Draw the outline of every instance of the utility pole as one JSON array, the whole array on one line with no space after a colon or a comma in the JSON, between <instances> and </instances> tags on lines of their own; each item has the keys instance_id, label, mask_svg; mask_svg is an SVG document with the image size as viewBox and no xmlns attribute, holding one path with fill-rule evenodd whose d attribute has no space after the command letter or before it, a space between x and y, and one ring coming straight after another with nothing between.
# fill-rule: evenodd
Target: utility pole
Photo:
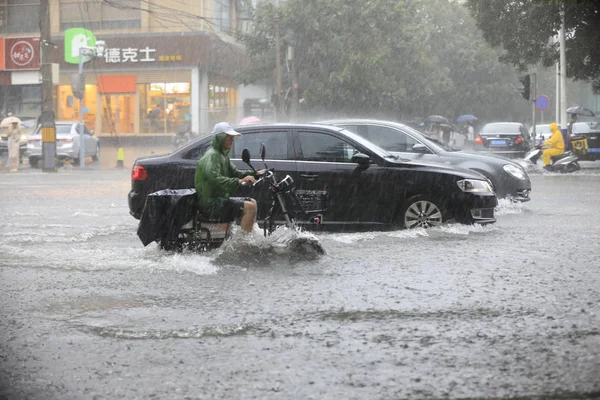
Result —
<instances>
[{"instance_id":1,"label":"utility pole","mask_svg":"<svg viewBox=\"0 0 600 400\"><path fill-rule=\"evenodd\" d=\"M534 140L534 144L535 146L536 131L536 111L537 89L537 73L535 72L531 74L533 75L533 76L532 93L533 91L532 102L532 135Z\"/></svg>"},{"instance_id":2,"label":"utility pole","mask_svg":"<svg viewBox=\"0 0 600 400\"><path fill-rule=\"evenodd\" d=\"M298 90L299 86L295 58L295 48L292 46L288 46L288 60L291 65L292 91L291 95L290 116L292 121L296 121L297 117L298 97Z\"/></svg>"},{"instance_id":3,"label":"utility pole","mask_svg":"<svg viewBox=\"0 0 600 400\"><path fill-rule=\"evenodd\" d=\"M49 0L40 0L40 20L39 18L40 29L41 74L42 80L41 88L42 94L42 111L40 119L42 135L42 170L46 172L56 172L56 134L55 119L53 103L53 91L52 68L50 53L54 47L51 41L50 13Z\"/></svg>"},{"instance_id":4,"label":"utility pole","mask_svg":"<svg viewBox=\"0 0 600 400\"><path fill-rule=\"evenodd\" d=\"M276 63L275 69L276 79L276 96L277 102L275 110L275 121L279 123L281 110L282 100L282 88L281 73L280 50L281 52L280 44L281 40L280 35L279 3L279 0L275 0L276 9L275 22L275 41Z\"/></svg>"},{"instance_id":5,"label":"utility pole","mask_svg":"<svg viewBox=\"0 0 600 400\"><path fill-rule=\"evenodd\" d=\"M566 112L567 105L566 86L566 60L565 37L565 7L563 3L560 11L561 23L561 28L559 32L560 54L560 108L561 128L566 128L568 123Z\"/></svg>"}]
</instances>

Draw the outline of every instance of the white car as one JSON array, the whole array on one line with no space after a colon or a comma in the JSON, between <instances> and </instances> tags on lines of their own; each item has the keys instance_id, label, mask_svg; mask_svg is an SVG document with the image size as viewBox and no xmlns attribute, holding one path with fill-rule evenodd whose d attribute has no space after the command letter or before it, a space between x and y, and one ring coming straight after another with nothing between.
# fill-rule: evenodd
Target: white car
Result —
<instances>
[{"instance_id":1,"label":"white car","mask_svg":"<svg viewBox=\"0 0 600 400\"><path fill-rule=\"evenodd\" d=\"M550 129L550 124L539 124L541 125L536 125L536 132L535 143L538 144L542 143L545 141L549 139L552 133ZM533 135L533 131L530 127L530 134ZM561 125L558 125L558 128L561 129Z\"/></svg>"},{"instance_id":2,"label":"white car","mask_svg":"<svg viewBox=\"0 0 600 400\"><path fill-rule=\"evenodd\" d=\"M56 131L56 155L59 160L73 160L74 164L79 164L80 150L80 134L79 130L80 124L75 121L55 121ZM42 146L41 127L38 127L33 134L29 135L27 147L27 151L29 158L29 163L32 168L37 168L42 158ZM100 150L99 140L94 136L94 132L84 126L84 148L86 157L91 157L93 161L99 160Z\"/></svg>"}]
</instances>

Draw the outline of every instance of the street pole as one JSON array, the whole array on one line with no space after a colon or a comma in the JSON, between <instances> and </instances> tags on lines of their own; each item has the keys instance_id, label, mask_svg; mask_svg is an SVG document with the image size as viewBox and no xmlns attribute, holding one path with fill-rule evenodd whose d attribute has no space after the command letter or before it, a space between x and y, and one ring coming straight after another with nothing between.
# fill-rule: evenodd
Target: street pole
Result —
<instances>
[{"instance_id":1,"label":"street pole","mask_svg":"<svg viewBox=\"0 0 600 400\"><path fill-rule=\"evenodd\" d=\"M85 168L85 147L83 119L83 100L85 96L85 87L84 85L82 94L79 99L79 148L80 168L83 169ZM80 78L83 74L83 59L82 46L79 48L78 71Z\"/></svg>"},{"instance_id":2,"label":"street pole","mask_svg":"<svg viewBox=\"0 0 600 400\"><path fill-rule=\"evenodd\" d=\"M55 118L53 104L53 91L52 66L50 52L53 47L51 40L50 11L49 6L49 0L40 0L40 41L41 63L41 74L42 82L41 86L42 96L42 110L39 122L41 124L42 140L42 170L46 172L56 172L56 135Z\"/></svg>"},{"instance_id":3,"label":"street pole","mask_svg":"<svg viewBox=\"0 0 600 400\"><path fill-rule=\"evenodd\" d=\"M282 102L282 88L281 73L280 50L281 52L280 43L280 31L279 8L279 0L276 0L275 31L275 41L276 63L275 69L276 79L276 95L277 103L275 111L275 122L279 122Z\"/></svg>"},{"instance_id":4,"label":"street pole","mask_svg":"<svg viewBox=\"0 0 600 400\"><path fill-rule=\"evenodd\" d=\"M560 92L561 128L566 128L568 123L567 119L566 110L567 106L566 85L566 60L565 37L565 13L564 4L563 4L560 12L561 16L561 28L559 32L560 54Z\"/></svg>"},{"instance_id":5,"label":"street pole","mask_svg":"<svg viewBox=\"0 0 600 400\"><path fill-rule=\"evenodd\" d=\"M292 88L290 114L292 121L296 121L297 117L298 95L298 90L299 86L297 74L297 70L295 60L295 48L292 46L288 46L288 58L291 64L291 68Z\"/></svg>"},{"instance_id":6,"label":"street pole","mask_svg":"<svg viewBox=\"0 0 600 400\"><path fill-rule=\"evenodd\" d=\"M533 91L532 110L533 118L532 133L534 141L534 146L535 144L536 132L536 111L537 89L537 75L534 71L534 73L532 73L533 77Z\"/></svg>"}]
</instances>

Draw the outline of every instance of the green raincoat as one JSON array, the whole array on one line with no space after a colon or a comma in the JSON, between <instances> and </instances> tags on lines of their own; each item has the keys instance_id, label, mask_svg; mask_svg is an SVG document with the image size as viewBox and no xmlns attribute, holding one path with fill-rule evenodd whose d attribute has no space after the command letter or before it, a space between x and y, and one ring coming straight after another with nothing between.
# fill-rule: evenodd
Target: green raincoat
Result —
<instances>
[{"instance_id":1,"label":"green raincoat","mask_svg":"<svg viewBox=\"0 0 600 400\"><path fill-rule=\"evenodd\" d=\"M220 133L215 135L211 144L212 146L200 159L197 164L195 175L195 187L198 197L201 210L205 214L214 215L218 215L222 213L223 199L229 198L231 193L235 192L239 187L239 179L249 175L255 175L255 172L250 170L238 170L228 157L229 152L222 149L223 140L225 139L226 133Z\"/></svg>"}]
</instances>

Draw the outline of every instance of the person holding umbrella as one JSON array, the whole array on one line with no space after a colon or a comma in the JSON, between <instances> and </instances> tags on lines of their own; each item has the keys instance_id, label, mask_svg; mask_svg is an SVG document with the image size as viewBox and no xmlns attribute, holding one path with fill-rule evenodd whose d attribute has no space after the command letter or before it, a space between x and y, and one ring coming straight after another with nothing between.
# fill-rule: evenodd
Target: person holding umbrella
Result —
<instances>
[{"instance_id":1,"label":"person holding umbrella","mask_svg":"<svg viewBox=\"0 0 600 400\"><path fill-rule=\"evenodd\" d=\"M20 143L19 143L21 135L20 126L21 122L19 118L12 116L5 118L2 122L2 126L7 126L8 146L8 161L9 167L11 172L17 172L19 164L19 153Z\"/></svg>"}]
</instances>

